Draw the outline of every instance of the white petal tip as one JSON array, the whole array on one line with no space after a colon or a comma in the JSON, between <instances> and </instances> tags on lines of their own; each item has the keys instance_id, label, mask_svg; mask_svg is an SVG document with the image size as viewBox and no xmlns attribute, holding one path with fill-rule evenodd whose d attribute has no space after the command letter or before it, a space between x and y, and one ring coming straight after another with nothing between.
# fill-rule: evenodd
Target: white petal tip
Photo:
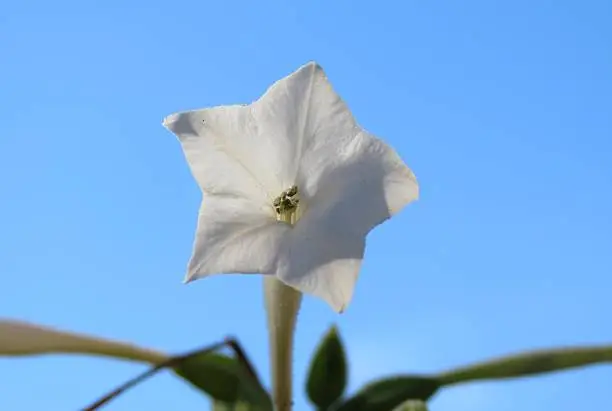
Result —
<instances>
[{"instance_id":1,"label":"white petal tip","mask_svg":"<svg viewBox=\"0 0 612 411\"><path fill-rule=\"evenodd\" d=\"M183 279L182 283L185 285L186 284L188 284L196 280L198 278L192 273L187 273Z\"/></svg>"},{"instance_id":2,"label":"white petal tip","mask_svg":"<svg viewBox=\"0 0 612 411\"><path fill-rule=\"evenodd\" d=\"M337 305L335 305L331 304L332 309L338 314L343 314L345 311L347 307L347 304Z\"/></svg>"},{"instance_id":3,"label":"white petal tip","mask_svg":"<svg viewBox=\"0 0 612 411\"><path fill-rule=\"evenodd\" d=\"M308 62L303 66L307 67L311 67L315 69L322 69L321 65L315 61L313 60L312 60Z\"/></svg>"},{"instance_id":4,"label":"white petal tip","mask_svg":"<svg viewBox=\"0 0 612 411\"><path fill-rule=\"evenodd\" d=\"M323 70L320 64L313 60L304 64L292 73L292 75L296 75L299 73L308 73L305 75L314 75L317 71L321 71L322 72Z\"/></svg>"},{"instance_id":5,"label":"white petal tip","mask_svg":"<svg viewBox=\"0 0 612 411\"><path fill-rule=\"evenodd\" d=\"M414 183L414 201L418 200L420 197L420 185L415 175L411 172L412 179Z\"/></svg>"},{"instance_id":6,"label":"white petal tip","mask_svg":"<svg viewBox=\"0 0 612 411\"><path fill-rule=\"evenodd\" d=\"M411 195L412 197L408 204L419 200L420 198L420 188L418 184L416 183L415 182L415 186L412 190Z\"/></svg>"},{"instance_id":7,"label":"white petal tip","mask_svg":"<svg viewBox=\"0 0 612 411\"><path fill-rule=\"evenodd\" d=\"M171 125L176 122L177 118L178 120L179 115L180 114L176 113L168 116L163 119L162 124L164 127L170 129Z\"/></svg>"}]
</instances>

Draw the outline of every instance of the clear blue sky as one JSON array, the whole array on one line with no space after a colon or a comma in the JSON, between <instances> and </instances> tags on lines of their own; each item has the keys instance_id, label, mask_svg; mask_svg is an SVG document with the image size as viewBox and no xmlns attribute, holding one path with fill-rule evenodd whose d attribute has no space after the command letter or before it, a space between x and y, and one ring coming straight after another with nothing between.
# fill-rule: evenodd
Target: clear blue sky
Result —
<instances>
[{"instance_id":1,"label":"clear blue sky","mask_svg":"<svg viewBox=\"0 0 612 411\"><path fill-rule=\"evenodd\" d=\"M321 301L307 297L301 312L296 344L297 411L307 409L302 384L309 356L329 324L338 323L351 356L351 391L372 378L395 372L434 371L499 354L538 347L612 341L612 50L611 1L348 1L107 1L28 0L5 3L0 12L0 228L0 314L138 343L174 352L192 348L233 333L239 337L268 381L266 331L259 277L222 276L182 285L201 197L174 136L161 126L162 118L175 111L221 104L251 102L272 83L312 59L319 61L362 125L389 142L415 171L422 187L422 199L370 234L363 272L352 304L340 317ZM0 360L0 410L74 410L144 368L140 365L79 357L48 357L41 359ZM610 404L611 367L600 367L532 380L471 385L442 392L432 403L432 411L551 410L601 409ZM168 373L149 382L110 405L109 410L203 410L207 400Z\"/></svg>"}]
</instances>

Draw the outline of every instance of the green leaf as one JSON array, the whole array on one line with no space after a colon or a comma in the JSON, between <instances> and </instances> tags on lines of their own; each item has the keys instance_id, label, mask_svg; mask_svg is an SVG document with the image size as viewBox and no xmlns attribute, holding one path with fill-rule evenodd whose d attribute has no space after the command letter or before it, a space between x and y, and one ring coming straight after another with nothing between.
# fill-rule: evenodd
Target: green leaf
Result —
<instances>
[{"instance_id":1,"label":"green leaf","mask_svg":"<svg viewBox=\"0 0 612 411\"><path fill-rule=\"evenodd\" d=\"M257 377L248 373L246 369L237 359L214 353L195 355L174 368L175 372L197 388L205 392L217 401L231 404L242 402L251 406L250 410L271 411L273 406L267 392L262 386Z\"/></svg>"},{"instance_id":2,"label":"green leaf","mask_svg":"<svg viewBox=\"0 0 612 411\"><path fill-rule=\"evenodd\" d=\"M332 327L323 339L316 351L311 362L306 385L306 391L311 402L317 406L319 410L326 410L343 395L347 382L347 365L345 352L336 327Z\"/></svg>"},{"instance_id":3,"label":"green leaf","mask_svg":"<svg viewBox=\"0 0 612 411\"><path fill-rule=\"evenodd\" d=\"M422 376L399 376L377 381L364 387L352 397L334 409L334 411L390 411L399 406L408 400L417 400L426 401L437 391L440 385L436 379Z\"/></svg>"},{"instance_id":4,"label":"green leaf","mask_svg":"<svg viewBox=\"0 0 612 411\"><path fill-rule=\"evenodd\" d=\"M443 373L438 376L441 385L448 385L477 380L505 379L558 371L567 369L608 362L612 362L612 346L596 346L592 347L581 347L560 349L542 350L504 357L494 360L484 362Z\"/></svg>"}]
</instances>

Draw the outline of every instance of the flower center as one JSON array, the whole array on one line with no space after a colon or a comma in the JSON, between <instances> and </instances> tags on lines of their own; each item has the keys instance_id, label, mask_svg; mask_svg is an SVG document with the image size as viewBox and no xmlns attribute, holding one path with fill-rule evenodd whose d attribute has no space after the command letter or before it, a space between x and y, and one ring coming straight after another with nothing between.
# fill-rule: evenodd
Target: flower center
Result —
<instances>
[{"instance_id":1,"label":"flower center","mask_svg":"<svg viewBox=\"0 0 612 411\"><path fill-rule=\"evenodd\" d=\"M297 186L294 185L283 191L280 196L276 197L273 202L273 205L277 214L277 220L293 225L297 222L299 206L299 192Z\"/></svg>"}]
</instances>

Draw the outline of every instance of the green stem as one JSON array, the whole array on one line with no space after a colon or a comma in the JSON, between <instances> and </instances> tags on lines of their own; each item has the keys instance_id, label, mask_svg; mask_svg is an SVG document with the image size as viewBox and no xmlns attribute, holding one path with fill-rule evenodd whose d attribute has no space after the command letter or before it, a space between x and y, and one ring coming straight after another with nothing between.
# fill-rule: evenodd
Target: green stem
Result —
<instances>
[{"instance_id":1,"label":"green stem","mask_svg":"<svg viewBox=\"0 0 612 411\"><path fill-rule=\"evenodd\" d=\"M606 362L612 362L612 346L593 346L591 347L580 347L533 351L483 362L470 366L457 369L441 374L438 379L442 385L446 386L479 380L515 378L530 375L552 372Z\"/></svg>"},{"instance_id":2,"label":"green stem","mask_svg":"<svg viewBox=\"0 0 612 411\"><path fill-rule=\"evenodd\" d=\"M160 352L136 346L134 344L97 337L79 333L68 332L40 325L32 324L20 321L0 319L0 355L30 355L64 353L69 354L84 354L97 355L158 364L168 360L168 356Z\"/></svg>"},{"instance_id":3,"label":"green stem","mask_svg":"<svg viewBox=\"0 0 612 411\"><path fill-rule=\"evenodd\" d=\"M292 405L292 386L293 344L296 321L301 302L302 294L278 280L273 276L267 274L264 278L264 290L269 336L271 373L273 389L273 400L276 411L291 411Z\"/></svg>"}]
</instances>

